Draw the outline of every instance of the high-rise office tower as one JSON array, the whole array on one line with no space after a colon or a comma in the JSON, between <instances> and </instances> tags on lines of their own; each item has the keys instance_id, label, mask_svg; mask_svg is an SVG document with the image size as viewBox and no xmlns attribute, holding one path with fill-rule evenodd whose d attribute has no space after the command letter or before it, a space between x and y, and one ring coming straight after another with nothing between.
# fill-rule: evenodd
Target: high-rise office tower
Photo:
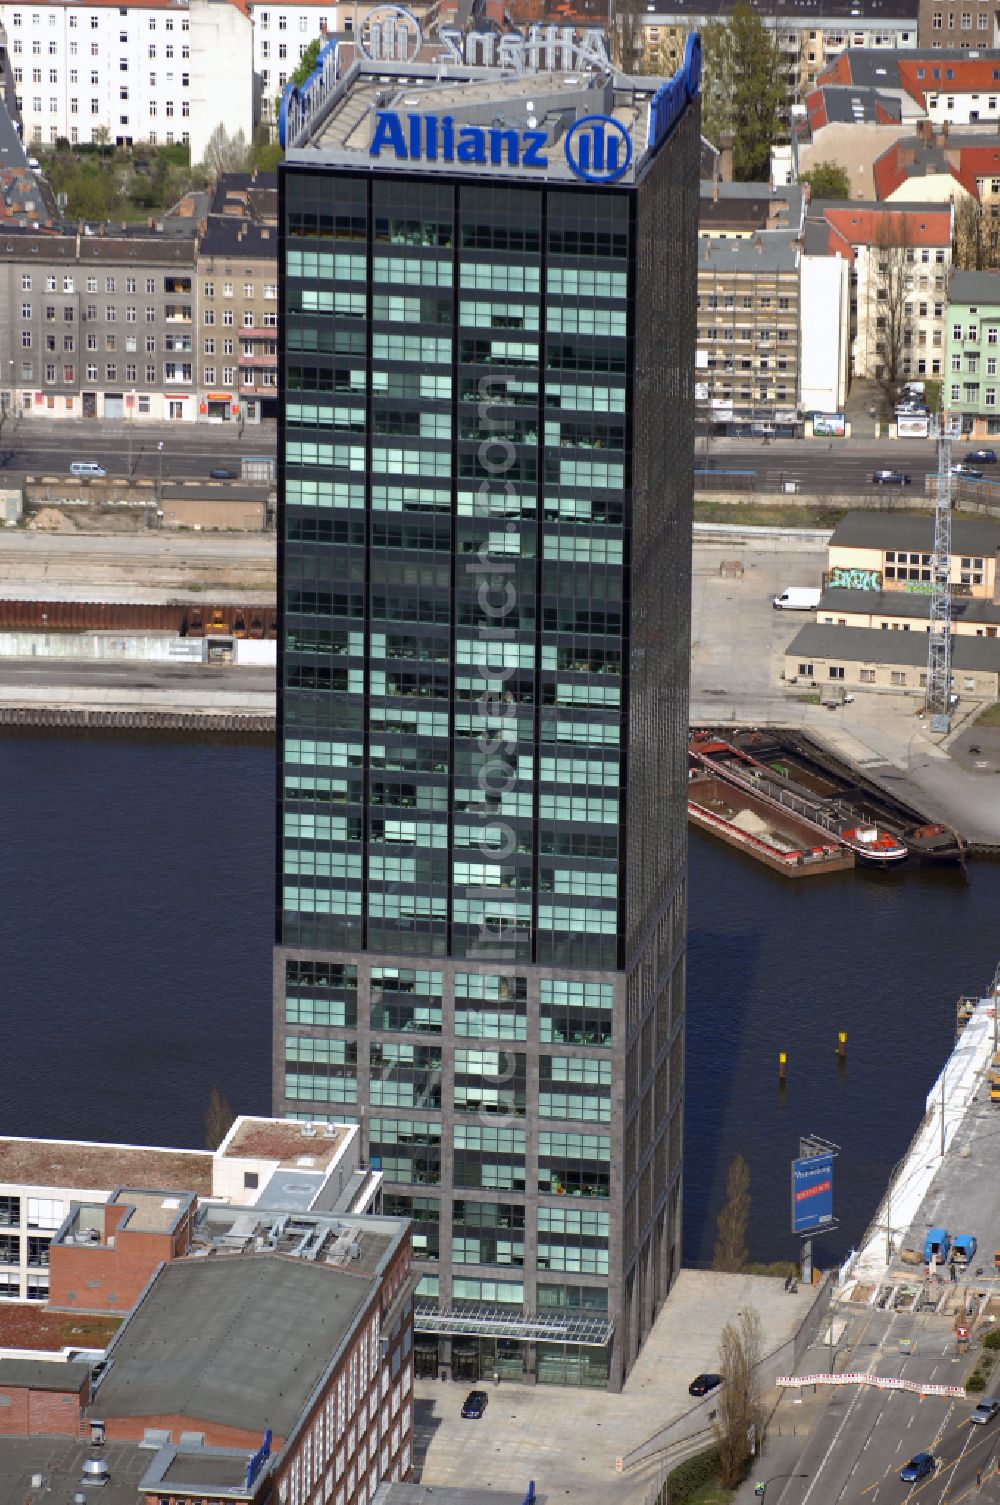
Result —
<instances>
[{"instance_id":1,"label":"high-rise office tower","mask_svg":"<svg viewBox=\"0 0 1000 1505\"><path fill-rule=\"evenodd\" d=\"M312 86L285 99L286 160L281 172L280 685L278 943L275 954L275 1107L299 1118L359 1119L372 1164L385 1173L385 1210L411 1216L419 1270L417 1368L471 1378L496 1373L554 1383L620 1386L680 1263L690 557L699 131L697 38L674 80L625 79L603 65L599 38L546 53L536 38L493 68L458 59L356 63L337 78L333 43Z\"/></svg>"}]
</instances>

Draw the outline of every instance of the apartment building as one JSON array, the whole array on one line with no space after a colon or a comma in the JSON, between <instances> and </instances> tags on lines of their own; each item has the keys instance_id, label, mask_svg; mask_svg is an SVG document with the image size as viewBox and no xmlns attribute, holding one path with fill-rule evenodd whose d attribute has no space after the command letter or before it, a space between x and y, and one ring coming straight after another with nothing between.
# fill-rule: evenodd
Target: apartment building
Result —
<instances>
[{"instance_id":1,"label":"apartment building","mask_svg":"<svg viewBox=\"0 0 1000 1505\"><path fill-rule=\"evenodd\" d=\"M753 10L776 35L785 65L785 77L792 100L801 100L833 57L846 48L908 49L917 47L917 0L815 0L766 0ZM645 43L644 65L652 71L671 72L683 54L685 37L690 31L702 29L708 22L727 19L735 0L677 0L671 5L660 0L641 17Z\"/></svg>"},{"instance_id":2,"label":"apartment building","mask_svg":"<svg viewBox=\"0 0 1000 1505\"><path fill-rule=\"evenodd\" d=\"M10 63L26 142L49 145L62 137L75 144L106 138L119 145L189 143L194 161L202 160L208 139L220 122L231 135L241 130L248 142L260 121L272 124L282 89L313 39L353 25L353 10L342 18L338 6L323 0L298 0L286 5L267 0L41 0L23 4L17 0L0 0L0 25L7 34Z\"/></svg>"},{"instance_id":3,"label":"apartment building","mask_svg":"<svg viewBox=\"0 0 1000 1505\"><path fill-rule=\"evenodd\" d=\"M7 35L11 65L26 142L51 144L62 136L72 143L93 141L97 132L107 131L110 141L125 145L140 141L163 145L190 141L190 19L186 0L86 0L38 0L31 4L0 0L0 22Z\"/></svg>"},{"instance_id":4,"label":"apartment building","mask_svg":"<svg viewBox=\"0 0 1000 1505\"><path fill-rule=\"evenodd\" d=\"M915 202L885 203L853 200L848 203L811 203L805 241L810 255L843 256L851 265L851 373L870 379L941 376L944 372L947 293L947 281L952 259L953 205Z\"/></svg>"},{"instance_id":5,"label":"apartment building","mask_svg":"<svg viewBox=\"0 0 1000 1505\"><path fill-rule=\"evenodd\" d=\"M696 353L696 403L712 424L742 431L759 427L793 433L799 410L800 246L796 231L774 231L723 239L702 236L699 241L698 288L698 327Z\"/></svg>"},{"instance_id":6,"label":"apartment building","mask_svg":"<svg viewBox=\"0 0 1000 1505\"><path fill-rule=\"evenodd\" d=\"M1000 272L995 271L954 271L950 279L948 307L947 368L947 405L951 411L961 413L963 432L979 437L1000 435L1000 418L998 361L1000 357Z\"/></svg>"},{"instance_id":7,"label":"apartment building","mask_svg":"<svg viewBox=\"0 0 1000 1505\"><path fill-rule=\"evenodd\" d=\"M0 356L15 406L36 416L194 420L197 416L193 347L195 325L194 302L195 242L193 233L185 238L139 233L115 236L41 235L12 231L0 236Z\"/></svg>"},{"instance_id":8,"label":"apartment building","mask_svg":"<svg viewBox=\"0 0 1000 1505\"><path fill-rule=\"evenodd\" d=\"M942 49L967 49L979 46L997 46L1000 39L1000 9L994 0L919 0L918 31L918 44L921 48Z\"/></svg>"},{"instance_id":9,"label":"apartment building","mask_svg":"<svg viewBox=\"0 0 1000 1505\"><path fill-rule=\"evenodd\" d=\"M714 180L701 183L699 211L698 327L696 354L696 397L702 417L719 426L742 428L759 424L787 428L796 422L799 404L800 308L800 252L805 200L803 190L795 185L779 188L757 183L731 183Z\"/></svg>"},{"instance_id":10,"label":"apartment building","mask_svg":"<svg viewBox=\"0 0 1000 1505\"><path fill-rule=\"evenodd\" d=\"M277 415L277 355L278 325L276 229L218 217L210 218L199 247L197 267L199 290L199 326L198 379L200 416L227 421L237 418L242 411L247 422Z\"/></svg>"},{"instance_id":11,"label":"apartment building","mask_svg":"<svg viewBox=\"0 0 1000 1505\"><path fill-rule=\"evenodd\" d=\"M948 123L951 127L995 122L1000 116L1000 52L983 39L974 50L921 48L911 53L850 48L835 58L819 78L820 86L839 85L874 92L887 107L885 123L895 120L907 123L925 119L937 124Z\"/></svg>"}]
</instances>

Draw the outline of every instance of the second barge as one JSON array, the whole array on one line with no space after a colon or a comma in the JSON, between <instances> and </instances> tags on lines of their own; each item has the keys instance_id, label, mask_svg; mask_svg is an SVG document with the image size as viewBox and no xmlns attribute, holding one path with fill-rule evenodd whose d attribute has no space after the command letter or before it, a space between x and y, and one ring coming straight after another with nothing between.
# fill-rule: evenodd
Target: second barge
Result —
<instances>
[{"instance_id":1,"label":"second barge","mask_svg":"<svg viewBox=\"0 0 1000 1505\"><path fill-rule=\"evenodd\" d=\"M777 811L764 801L735 787L707 770L696 765L689 770L688 815L691 822L785 876L794 877L841 871L854 867L854 854L843 845L833 841L824 829L785 810Z\"/></svg>"}]
</instances>

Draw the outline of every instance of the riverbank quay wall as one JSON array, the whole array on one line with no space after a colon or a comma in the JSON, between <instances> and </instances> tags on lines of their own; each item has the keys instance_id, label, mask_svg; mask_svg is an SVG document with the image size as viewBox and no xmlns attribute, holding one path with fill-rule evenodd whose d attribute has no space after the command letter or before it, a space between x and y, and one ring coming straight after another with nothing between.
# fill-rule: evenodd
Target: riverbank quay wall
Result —
<instances>
[{"instance_id":1,"label":"riverbank quay wall","mask_svg":"<svg viewBox=\"0 0 1000 1505\"><path fill-rule=\"evenodd\" d=\"M834 1300L866 1300L873 1303L884 1280L893 1274L912 1280L920 1271L898 1263L899 1252L935 1181L955 1151L961 1129L976 1126L970 1121L993 1056L1000 1043L1000 964L988 988L978 1002L949 1057L927 1095L925 1113L904 1157L895 1167L885 1193L857 1249L851 1253L840 1270ZM995 1169L988 1159L983 1175L995 1180ZM982 1258L991 1262L993 1245L983 1249ZM951 1232L979 1232L974 1228L952 1226ZM1000 1126L1000 1105L988 1104L993 1111ZM958 1152L966 1157L964 1141ZM987 1132L996 1132L991 1122Z\"/></svg>"}]
</instances>

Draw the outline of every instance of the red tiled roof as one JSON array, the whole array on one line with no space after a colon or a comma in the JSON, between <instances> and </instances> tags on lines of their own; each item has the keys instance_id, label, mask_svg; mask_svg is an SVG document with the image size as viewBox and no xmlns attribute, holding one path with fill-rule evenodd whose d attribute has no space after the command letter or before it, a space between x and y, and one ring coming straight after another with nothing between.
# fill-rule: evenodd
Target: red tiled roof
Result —
<instances>
[{"instance_id":1,"label":"red tiled roof","mask_svg":"<svg viewBox=\"0 0 1000 1505\"><path fill-rule=\"evenodd\" d=\"M946 246L951 244L951 204L942 207L921 205L914 208L893 206L875 207L848 204L843 207L831 205L824 208L824 216L831 229L831 249L835 248L833 234L848 248L847 255L853 261L853 247L877 244L880 228L887 223L900 237L900 243L911 246Z\"/></svg>"},{"instance_id":2,"label":"red tiled roof","mask_svg":"<svg viewBox=\"0 0 1000 1505\"><path fill-rule=\"evenodd\" d=\"M929 55L907 56L901 53L896 57L900 84L922 107L926 108L927 94L945 91L950 94L974 92L995 93L999 82L1000 60L995 56L984 58L942 59ZM944 67L953 74L951 78L943 79ZM932 69L938 71L939 78L931 78Z\"/></svg>"}]
</instances>

